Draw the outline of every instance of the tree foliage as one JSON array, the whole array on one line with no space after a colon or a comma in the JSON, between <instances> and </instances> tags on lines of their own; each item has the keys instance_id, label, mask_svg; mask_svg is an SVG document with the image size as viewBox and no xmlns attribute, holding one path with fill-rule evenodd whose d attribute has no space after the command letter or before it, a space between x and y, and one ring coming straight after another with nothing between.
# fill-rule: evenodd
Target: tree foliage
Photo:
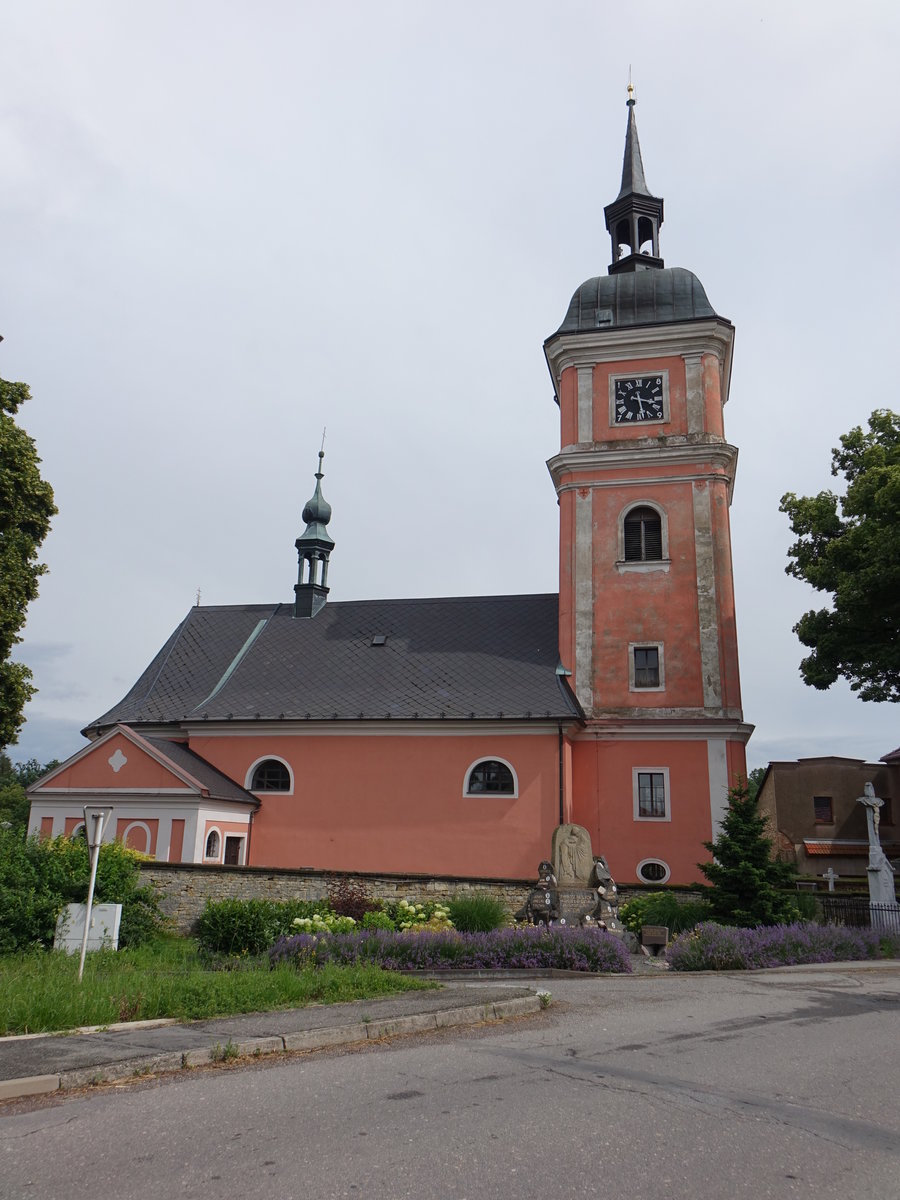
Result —
<instances>
[{"instance_id":1,"label":"tree foliage","mask_svg":"<svg viewBox=\"0 0 900 1200\"><path fill-rule=\"evenodd\" d=\"M19 632L25 620L27 606L37 595L39 578L47 568L38 561L38 551L50 528L51 517L56 513L51 486L40 477L38 458L33 440L12 419L29 396L26 384L0 381L0 748L14 742L22 723L24 706L34 691L30 670L23 664L10 661L11 650L21 640Z\"/></svg>"},{"instance_id":2,"label":"tree foliage","mask_svg":"<svg viewBox=\"0 0 900 1200\"><path fill-rule=\"evenodd\" d=\"M900 457L900 416L888 410L875 410L868 420L868 432L857 426L841 438L841 447L832 451L832 475L845 477L846 490L842 498L828 490L811 497L783 496L780 508L788 515L797 541L790 547L787 573L804 580L819 591L831 593L832 607L805 613L794 628L802 644L813 650L800 664L801 675L807 684L823 691L842 676L864 701L900 700Z\"/></svg>"},{"instance_id":3,"label":"tree foliage","mask_svg":"<svg viewBox=\"0 0 900 1200\"><path fill-rule=\"evenodd\" d=\"M727 808L719 835L714 842L703 843L713 856L713 861L699 864L700 869L712 885L708 894L713 919L725 924L747 927L775 924L797 918L797 908L783 890L791 886L795 873L792 865L772 859L772 840L766 834L767 820L758 811L756 798L751 796L746 781L740 780L729 792Z\"/></svg>"},{"instance_id":4,"label":"tree foliage","mask_svg":"<svg viewBox=\"0 0 900 1200\"><path fill-rule=\"evenodd\" d=\"M42 766L34 757L26 762L12 763L7 754L0 752L0 828L12 828L23 833L27 827L30 810L30 801L25 789L59 765L59 760L53 760Z\"/></svg>"}]
</instances>

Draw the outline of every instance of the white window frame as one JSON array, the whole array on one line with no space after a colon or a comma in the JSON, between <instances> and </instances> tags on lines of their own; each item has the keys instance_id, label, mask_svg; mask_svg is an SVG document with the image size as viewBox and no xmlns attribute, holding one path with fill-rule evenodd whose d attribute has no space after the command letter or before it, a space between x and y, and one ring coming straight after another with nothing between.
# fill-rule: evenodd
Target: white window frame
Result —
<instances>
[{"instance_id":1,"label":"white window frame","mask_svg":"<svg viewBox=\"0 0 900 1200\"><path fill-rule=\"evenodd\" d=\"M633 813L635 821L646 822L656 824L671 822L671 798L669 772L669 768L661 766L641 766L633 768ZM665 815L660 817L641 815L639 809L639 788L638 784L639 774L662 774L664 778L664 789Z\"/></svg>"},{"instance_id":2,"label":"white window frame","mask_svg":"<svg viewBox=\"0 0 900 1200\"><path fill-rule=\"evenodd\" d=\"M221 863L224 850L224 838L219 827L214 826L208 828L204 834L203 861ZM215 856L207 855L207 849L210 837L214 832L217 836L218 840L218 851Z\"/></svg>"},{"instance_id":3,"label":"white window frame","mask_svg":"<svg viewBox=\"0 0 900 1200\"><path fill-rule=\"evenodd\" d=\"M651 640L644 640L639 642L628 643L628 661L629 691L639 693L656 693L665 691L664 643ZM638 686L635 681L636 668L635 663L635 653L636 649L656 649L658 653L659 679L659 685L652 687Z\"/></svg>"},{"instance_id":4,"label":"white window frame","mask_svg":"<svg viewBox=\"0 0 900 1200\"><path fill-rule=\"evenodd\" d=\"M482 754L471 763L464 774L462 794L464 798L491 799L518 799L519 791L517 772L511 763L503 757L493 754ZM499 762L507 767L511 772L513 781L513 792L472 792L468 790L469 780L473 769L481 763L488 761Z\"/></svg>"},{"instance_id":5,"label":"white window frame","mask_svg":"<svg viewBox=\"0 0 900 1200\"><path fill-rule=\"evenodd\" d=\"M636 875L639 881L650 886L657 885L661 885L669 881L671 877L671 870L668 864L658 857L650 857L641 860L636 867ZM657 864L665 869L665 874L663 878L659 880L647 880L641 873L642 867L651 864Z\"/></svg>"},{"instance_id":6,"label":"white window frame","mask_svg":"<svg viewBox=\"0 0 900 1200\"><path fill-rule=\"evenodd\" d=\"M629 571L646 572L658 570L668 571L670 565L667 511L656 501L644 498L631 500L619 513L617 523L617 555L616 568L621 573ZM625 560L624 522L630 512L641 507L650 508L659 515L661 527L661 558L646 560Z\"/></svg>"},{"instance_id":7,"label":"white window frame","mask_svg":"<svg viewBox=\"0 0 900 1200\"><path fill-rule=\"evenodd\" d=\"M277 795L281 796L294 794L294 774L289 762L280 755L269 753L259 757L252 763L245 776L245 789L256 795L265 796L272 796ZM260 764L270 761L280 762L288 772L290 783L289 789L282 791L257 791L252 788L253 775Z\"/></svg>"}]
</instances>

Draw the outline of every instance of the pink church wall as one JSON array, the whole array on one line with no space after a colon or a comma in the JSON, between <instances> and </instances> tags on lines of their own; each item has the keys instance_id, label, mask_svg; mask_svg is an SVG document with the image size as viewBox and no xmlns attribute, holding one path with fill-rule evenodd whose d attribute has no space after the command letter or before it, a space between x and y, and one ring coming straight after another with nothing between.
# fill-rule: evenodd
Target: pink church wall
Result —
<instances>
[{"instance_id":1,"label":"pink church wall","mask_svg":"<svg viewBox=\"0 0 900 1200\"><path fill-rule=\"evenodd\" d=\"M614 878L627 882L635 881L637 864L645 858L659 858L671 868L671 883L688 883L703 880L696 863L706 855L701 843L711 837L707 741L626 741L585 740L574 744L575 780L574 819L590 831L595 852L605 854ZM648 769L669 767L671 820L635 820L633 770L636 766Z\"/></svg>"},{"instance_id":2,"label":"pink church wall","mask_svg":"<svg viewBox=\"0 0 900 1200\"><path fill-rule=\"evenodd\" d=\"M193 738L191 748L242 784L252 763L269 754L288 761L294 775L294 795L260 793L261 807L253 818L250 852L251 865L295 867L306 866L345 872L362 871L530 878L540 859L549 853L551 834L558 820L559 769L556 731L547 735L441 736L417 735ZM501 758L512 765L518 780L518 796L463 796L467 770L480 758Z\"/></svg>"}]
</instances>

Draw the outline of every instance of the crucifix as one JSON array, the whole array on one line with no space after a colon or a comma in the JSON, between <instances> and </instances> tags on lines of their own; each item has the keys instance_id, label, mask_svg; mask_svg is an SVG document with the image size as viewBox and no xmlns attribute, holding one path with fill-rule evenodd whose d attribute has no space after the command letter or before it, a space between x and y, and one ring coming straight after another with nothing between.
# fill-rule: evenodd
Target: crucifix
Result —
<instances>
[{"instance_id":1,"label":"crucifix","mask_svg":"<svg viewBox=\"0 0 900 1200\"><path fill-rule=\"evenodd\" d=\"M833 867L830 866L826 872L821 876L828 882L828 891L833 893L835 889L834 884L836 879L841 877L834 871Z\"/></svg>"}]
</instances>

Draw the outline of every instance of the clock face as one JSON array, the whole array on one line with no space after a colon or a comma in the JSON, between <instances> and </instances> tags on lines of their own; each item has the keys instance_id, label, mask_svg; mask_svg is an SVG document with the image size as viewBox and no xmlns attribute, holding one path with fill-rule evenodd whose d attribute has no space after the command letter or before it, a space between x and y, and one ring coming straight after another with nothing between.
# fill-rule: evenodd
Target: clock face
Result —
<instances>
[{"instance_id":1,"label":"clock face","mask_svg":"<svg viewBox=\"0 0 900 1200\"><path fill-rule=\"evenodd\" d=\"M662 375L615 379L614 402L615 423L620 424L637 423L651 421L661 421L665 419L664 402L664 385Z\"/></svg>"}]
</instances>

